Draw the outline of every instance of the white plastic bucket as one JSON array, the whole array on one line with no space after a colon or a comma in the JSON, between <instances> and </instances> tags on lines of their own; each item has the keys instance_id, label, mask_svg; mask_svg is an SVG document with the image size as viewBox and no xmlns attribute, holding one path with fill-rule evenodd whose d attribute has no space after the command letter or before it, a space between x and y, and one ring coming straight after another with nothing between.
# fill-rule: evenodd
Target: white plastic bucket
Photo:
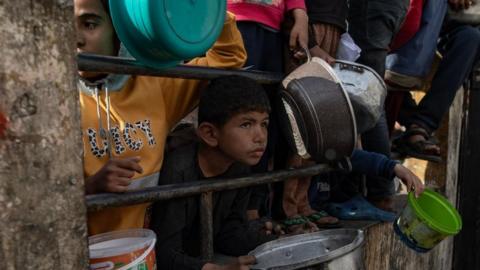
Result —
<instances>
[{"instance_id":1,"label":"white plastic bucket","mask_svg":"<svg viewBox=\"0 0 480 270\"><path fill-rule=\"evenodd\" d=\"M156 238L154 231L144 229L131 229L100 234L89 237L90 269L93 270L156 270L155 248Z\"/></svg>"}]
</instances>

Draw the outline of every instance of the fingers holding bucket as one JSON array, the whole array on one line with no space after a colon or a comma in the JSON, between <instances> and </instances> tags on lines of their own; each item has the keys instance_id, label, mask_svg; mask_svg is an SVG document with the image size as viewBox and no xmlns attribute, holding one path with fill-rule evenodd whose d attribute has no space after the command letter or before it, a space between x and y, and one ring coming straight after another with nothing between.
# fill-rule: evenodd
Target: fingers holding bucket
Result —
<instances>
[{"instance_id":1,"label":"fingers holding bucket","mask_svg":"<svg viewBox=\"0 0 480 270\"><path fill-rule=\"evenodd\" d=\"M407 191L410 192L415 192L415 196L418 197L423 193L425 187L421 180L412 172L407 168L400 164L397 164L394 168L394 172L397 177L407 186Z\"/></svg>"},{"instance_id":2,"label":"fingers holding bucket","mask_svg":"<svg viewBox=\"0 0 480 270\"><path fill-rule=\"evenodd\" d=\"M415 192L415 196L418 198L423 192L425 187L424 186L424 185L418 177L412 173L413 179L413 183L410 190L409 191Z\"/></svg>"}]
</instances>

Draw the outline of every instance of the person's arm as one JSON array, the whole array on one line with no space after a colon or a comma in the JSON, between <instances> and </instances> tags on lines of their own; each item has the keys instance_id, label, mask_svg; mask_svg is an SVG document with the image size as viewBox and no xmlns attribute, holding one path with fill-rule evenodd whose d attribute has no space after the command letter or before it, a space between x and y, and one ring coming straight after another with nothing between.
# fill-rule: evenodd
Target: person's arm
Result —
<instances>
[{"instance_id":1,"label":"person's arm","mask_svg":"<svg viewBox=\"0 0 480 270\"><path fill-rule=\"evenodd\" d=\"M200 270L208 262L190 256L185 253L182 246L184 239L183 231L186 225L186 199L177 199L164 202L159 202L154 204L152 212L152 220L151 229L154 230L157 236L156 250L157 260L158 269L175 270Z\"/></svg>"},{"instance_id":2,"label":"person's arm","mask_svg":"<svg viewBox=\"0 0 480 270\"><path fill-rule=\"evenodd\" d=\"M266 200L269 191L268 186L266 183L265 185L261 185L253 187L252 186L252 191L247 208L247 219L250 220L256 219L260 218L259 213L260 208L261 209L262 205Z\"/></svg>"},{"instance_id":3,"label":"person's arm","mask_svg":"<svg viewBox=\"0 0 480 270\"><path fill-rule=\"evenodd\" d=\"M220 68L240 68L244 65L247 56L242 37L236 25L235 16L231 13L227 11L225 22L221 33L216 42L211 49L207 51L204 57L195 58L185 65L202 66ZM197 105L199 97L199 88L207 82L205 81L175 78L166 78L144 77L144 80L155 81L152 87L155 90L161 89L165 103L163 105L165 110L168 123L170 128L174 125Z\"/></svg>"},{"instance_id":4,"label":"person's arm","mask_svg":"<svg viewBox=\"0 0 480 270\"><path fill-rule=\"evenodd\" d=\"M186 199L177 199L155 204L153 210L154 216L151 227L155 232L157 236L156 253L156 257L158 269L167 270L236 270L247 269L246 267L255 263L255 257L251 256L240 256L228 264L224 265L219 265L194 257L190 256L183 251L182 244L185 240L182 232L185 226L186 219L185 212Z\"/></svg>"},{"instance_id":5,"label":"person's arm","mask_svg":"<svg viewBox=\"0 0 480 270\"><path fill-rule=\"evenodd\" d=\"M253 230L249 230L246 224L246 211L250 195L250 189L241 189L238 193L232 206L229 216L222 222L220 231L216 236L214 240L216 249L222 253L233 256L241 256L246 254L259 245L278 238L276 235L268 235L259 231Z\"/></svg>"},{"instance_id":6,"label":"person's arm","mask_svg":"<svg viewBox=\"0 0 480 270\"><path fill-rule=\"evenodd\" d=\"M406 185L408 191L415 191L416 196L418 196L424 191L424 185L416 175L407 168L395 161L388 158L381 154L359 150L354 150L354 151L351 157L352 171L371 176L380 176L388 179L392 179L396 176Z\"/></svg>"},{"instance_id":7,"label":"person's arm","mask_svg":"<svg viewBox=\"0 0 480 270\"><path fill-rule=\"evenodd\" d=\"M297 50L303 48L308 48L308 17L306 12L306 8L304 0L285 0L285 8L286 12L291 12L293 19L293 25L290 31L289 36L289 46L290 50Z\"/></svg>"},{"instance_id":8,"label":"person's arm","mask_svg":"<svg viewBox=\"0 0 480 270\"><path fill-rule=\"evenodd\" d=\"M242 37L236 25L235 15L231 12L227 12L222 32L211 49L207 51L205 57L197 57L186 64L189 65L206 66L220 68L241 68L245 63L247 56Z\"/></svg>"},{"instance_id":9,"label":"person's arm","mask_svg":"<svg viewBox=\"0 0 480 270\"><path fill-rule=\"evenodd\" d=\"M189 220L187 208L189 198L181 198L165 201L159 201L153 204L152 211L152 221L150 227L156 233L157 239L156 248L157 264L159 269L176 270L200 270L207 262L200 259L192 257L185 253L183 245L185 236L184 232ZM184 177L182 171L178 171L174 159L182 157L184 155L179 155L166 159L160 175L159 184L165 185L182 183Z\"/></svg>"},{"instance_id":10,"label":"person's arm","mask_svg":"<svg viewBox=\"0 0 480 270\"><path fill-rule=\"evenodd\" d=\"M384 155L372 152L361 150L354 150L350 159L352 166L352 171L370 176L380 176L388 179L392 179L395 175L393 171L394 167L398 163L393 160L389 159Z\"/></svg>"}]
</instances>

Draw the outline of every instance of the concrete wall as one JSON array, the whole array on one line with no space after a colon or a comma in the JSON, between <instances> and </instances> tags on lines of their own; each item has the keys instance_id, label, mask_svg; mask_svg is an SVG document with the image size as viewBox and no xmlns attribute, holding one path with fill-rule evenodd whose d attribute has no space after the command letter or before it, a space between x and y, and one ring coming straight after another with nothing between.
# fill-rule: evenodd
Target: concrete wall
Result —
<instances>
[{"instance_id":1,"label":"concrete wall","mask_svg":"<svg viewBox=\"0 0 480 270\"><path fill-rule=\"evenodd\" d=\"M26 269L87 269L86 218L83 191L82 154L78 102L78 95L75 85L76 64L75 59L75 34L73 20L73 0L0 0L0 266L1 270Z\"/></svg>"}]
</instances>

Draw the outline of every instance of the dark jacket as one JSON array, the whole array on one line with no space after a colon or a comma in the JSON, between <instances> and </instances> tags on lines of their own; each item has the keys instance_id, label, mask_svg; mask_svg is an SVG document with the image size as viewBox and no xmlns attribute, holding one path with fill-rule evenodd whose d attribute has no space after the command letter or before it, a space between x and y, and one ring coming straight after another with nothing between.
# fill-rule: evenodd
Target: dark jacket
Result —
<instances>
[{"instance_id":1,"label":"dark jacket","mask_svg":"<svg viewBox=\"0 0 480 270\"><path fill-rule=\"evenodd\" d=\"M352 164L352 171L357 173L364 174L368 176L378 176L393 180L395 175L394 168L398 163L395 161L386 157L386 156L378 153L370 152L362 150L354 150L350 159Z\"/></svg>"},{"instance_id":2,"label":"dark jacket","mask_svg":"<svg viewBox=\"0 0 480 270\"><path fill-rule=\"evenodd\" d=\"M325 23L332 24L339 27L346 32L346 20L348 9L347 0L305 0L306 5L310 23Z\"/></svg>"},{"instance_id":3,"label":"dark jacket","mask_svg":"<svg viewBox=\"0 0 480 270\"><path fill-rule=\"evenodd\" d=\"M179 270L184 269L201 269L206 262L200 259L200 244L199 197L183 198L155 203L152 212L152 223L151 227L157 235L157 245L156 252L158 269L166 270L171 269ZM262 234L257 231L247 230L245 214L250 195L250 189L238 189L214 193L213 200L213 223L214 245L215 251L228 255L235 256L245 255L259 245L277 238ZM197 144L193 143L176 149L166 156L160 175L160 185L171 184L179 184L192 181L210 181L203 176L198 166L197 153ZM249 173L249 168L239 164L233 164L226 173L218 177L224 178L241 176Z\"/></svg>"}]
</instances>

